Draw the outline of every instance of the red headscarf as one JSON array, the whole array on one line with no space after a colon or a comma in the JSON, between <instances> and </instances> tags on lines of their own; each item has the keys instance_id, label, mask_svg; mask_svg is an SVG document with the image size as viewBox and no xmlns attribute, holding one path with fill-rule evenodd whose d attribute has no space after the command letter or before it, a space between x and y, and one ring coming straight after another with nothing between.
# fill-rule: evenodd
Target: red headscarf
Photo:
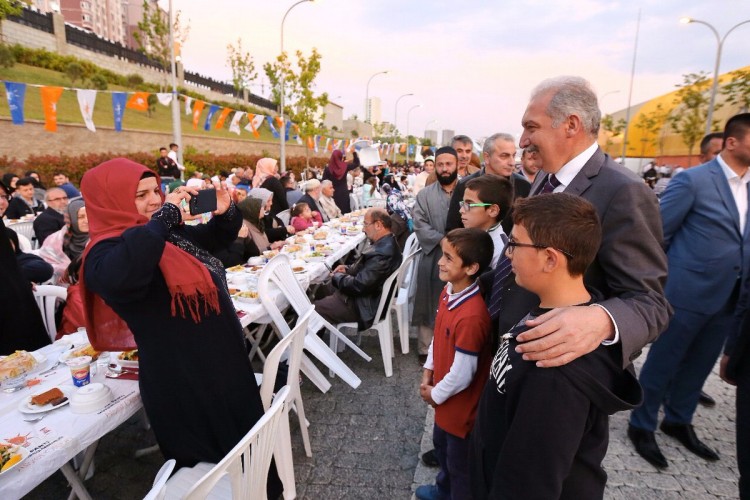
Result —
<instances>
[{"instance_id":1,"label":"red headscarf","mask_svg":"<svg viewBox=\"0 0 750 500\"><path fill-rule=\"evenodd\" d=\"M148 223L147 218L138 213L134 201L138 185L144 173L154 173L146 167L125 158L117 158L103 163L86 173L81 182L81 191L85 199L90 230L90 241L83 255L84 262L89 251L100 241L119 236L126 229ZM219 312L218 292L206 267L194 257L167 241L159 263L159 268L163 275L171 296L171 314L186 317L186 308L195 323L201 320L201 304L205 313L210 309ZM134 349L136 345L132 333L125 322L97 295L87 291L83 277L83 267L80 274L86 322L87 334L94 347L101 350L121 350ZM156 176L157 184L161 180Z\"/></svg>"},{"instance_id":2,"label":"red headscarf","mask_svg":"<svg viewBox=\"0 0 750 500\"><path fill-rule=\"evenodd\" d=\"M343 158L343 153L339 148L333 151L330 160L329 158L328 168L333 177L338 180L342 179L346 175L347 169L347 165Z\"/></svg>"}]
</instances>

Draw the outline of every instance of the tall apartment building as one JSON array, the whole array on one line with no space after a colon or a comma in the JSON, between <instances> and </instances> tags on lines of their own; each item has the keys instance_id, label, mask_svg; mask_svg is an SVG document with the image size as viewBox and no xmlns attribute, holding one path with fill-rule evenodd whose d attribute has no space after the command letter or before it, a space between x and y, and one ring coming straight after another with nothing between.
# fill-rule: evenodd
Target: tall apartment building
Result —
<instances>
[{"instance_id":1,"label":"tall apartment building","mask_svg":"<svg viewBox=\"0 0 750 500\"><path fill-rule=\"evenodd\" d=\"M450 146L451 144L452 138L456 135L454 130L445 129L442 131L442 135L441 146Z\"/></svg>"},{"instance_id":2,"label":"tall apartment building","mask_svg":"<svg viewBox=\"0 0 750 500\"><path fill-rule=\"evenodd\" d=\"M123 44L125 43L125 35L123 27L123 21L122 0L59 0L59 11L63 16L66 23L74 25L91 32L103 38ZM39 1L43 6L40 10L46 7L50 10L57 10L51 7L58 2L46 1Z\"/></svg>"},{"instance_id":3,"label":"tall apartment building","mask_svg":"<svg viewBox=\"0 0 750 500\"><path fill-rule=\"evenodd\" d=\"M380 123L382 119L382 103L380 97L371 97L366 104L367 106L365 120L373 124Z\"/></svg>"},{"instance_id":4,"label":"tall apartment building","mask_svg":"<svg viewBox=\"0 0 750 500\"><path fill-rule=\"evenodd\" d=\"M437 139L438 135L437 134L437 130L425 130L424 133L424 138L429 139L433 145L437 145Z\"/></svg>"}]
</instances>

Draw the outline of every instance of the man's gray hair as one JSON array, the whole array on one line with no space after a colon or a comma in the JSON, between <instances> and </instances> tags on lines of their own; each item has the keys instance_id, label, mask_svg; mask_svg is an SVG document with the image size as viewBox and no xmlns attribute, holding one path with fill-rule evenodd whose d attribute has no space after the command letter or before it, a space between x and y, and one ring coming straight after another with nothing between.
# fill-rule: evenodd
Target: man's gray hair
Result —
<instances>
[{"instance_id":1,"label":"man's gray hair","mask_svg":"<svg viewBox=\"0 0 750 500\"><path fill-rule=\"evenodd\" d=\"M331 186L333 185L331 180L327 179L322 181L321 182L321 187L325 187L330 185Z\"/></svg>"},{"instance_id":2,"label":"man's gray hair","mask_svg":"<svg viewBox=\"0 0 750 500\"><path fill-rule=\"evenodd\" d=\"M500 140L510 142L515 144L515 138L511 134L505 133L495 133L487 138L484 142L483 147L483 154L488 154L486 155L491 156L496 142Z\"/></svg>"},{"instance_id":3,"label":"man's gray hair","mask_svg":"<svg viewBox=\"0 0 750 500\"><path fill-rule=\"evenodd\" d=\"M66 192L61 188L59 187L51 187L49 188L48 188L45 194L45 201L49 201L50 197L56 193L57 192L61 192L67 196Z\"/></svg>"},{"instance_id":4,"label":"man's gray hair","mask_svg":"<svg viewBox=\"0 0 750 500\"><path fill-rule=\"evenodd\" d=\"M462 143L460 144L471 144L473 148L473 142L471 138L465 135L455 135L451 140L451 144L452 148L453 146L456 142Z\"/></svg>"},{"instance_id":5,"label":"man's gray hair","mask_svg":"<svg viewBox=\"0 0 750 500\"><path fill-rule=\"evenodd\" d=\"M532 92L532 100L550 92L553 96L549 103L546 112L552 119L552 125L554 129L571 115L577 115L581 120L585 132L591 136L598 136L601 119L601 115L596 94L588 81L581 77L573 76L561 76L542 81Z\"/></svg>"},{"instance_id":6,"label":"man's gray hair","mask_svg":"<svg viewBox=\"0 0 750 500\"><path fill-rule=\"evenodd\" d=\"M304 187L304 191L307 193L312 191L318 188L321 184L319 180L315 179L310 179L305 183Z\"/></svg>"}]
</instances>

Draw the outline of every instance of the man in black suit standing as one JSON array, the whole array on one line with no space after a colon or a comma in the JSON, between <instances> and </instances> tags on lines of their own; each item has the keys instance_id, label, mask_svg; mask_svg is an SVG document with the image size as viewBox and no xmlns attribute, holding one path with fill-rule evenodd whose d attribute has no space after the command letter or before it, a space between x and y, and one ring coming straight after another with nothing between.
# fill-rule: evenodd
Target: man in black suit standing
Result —
<instances>
[{"instance_id":1,"label":"man in black suit standing","mask_svg":"<svg viewBox=\"0 0 750 500\"><path fill-rule=\"evenodd\" d=\"M486 139L483 146L483 159L484 167L479 171L462 178L456 187L450 201L449 210L446 225L446 233L453 229L463 227L458 203L463 200L466 183L470 180L478 176L487 174L496 175L510 180L513 185L514 191L513 199L527 197L530 191L531 184L520 175L514 172L516 149L514 136L506 133L495 133ZM512 227L512 214L509 213L502 222L504 233L509 234Z\"/></svg>"},{"instance_id":2,"label":"man in black suit standing","mask_svg":"<svg viewBox=\"0 0 750 500\"><path fill-rule=\"evenodd\" d=\"M597 140L601 117L596 94L585 79L578 77L559 77L542 82L534 91L521 121L524 129L519 147L537 146L542 167L531 189L531 196L551 192L564 192L585 198L595 206L602 226L602 242L596 258L584 276L585 285L596 288L605 298L594 305L556 308L527 323L532 328L517 337L520 344L516 350L541 367L554 367L567 364L604 344L611 348L624 369L632 369L631 364L646 344L654 340L667 326L671 309L663 291L668 264L662 246L662 225L656 197L636 175L616 163L599 148ZM500 261L488 280L491 291L486 301L499 335L505 334L539 302L537 297L517 286L506 258ZM497 452L485 448L483 440L493 422L483 415L498 395L492 373L481 398L472 437L472 481L477 485L476 498L480 498L495 474Z\"/></svg>"}]
</instances>

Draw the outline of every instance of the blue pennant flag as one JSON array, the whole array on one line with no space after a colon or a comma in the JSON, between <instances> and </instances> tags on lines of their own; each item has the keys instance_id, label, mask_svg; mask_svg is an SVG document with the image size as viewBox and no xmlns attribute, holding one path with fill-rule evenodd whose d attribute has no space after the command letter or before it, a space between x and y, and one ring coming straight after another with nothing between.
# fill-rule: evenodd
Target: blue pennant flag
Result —
<instances>
[{"instance_id":1,"label":"blue pennant flag","mask_svg":"<svg viewBox=\"0 0 750 500\"><path fill-rule=\"evenodd\" d=\"M279 139L280 135L278 130L275 126L273 122L273 118L269 115L265 117L274 138Z\"/></svg>"},{"instance_id":2,"label":"blue pennant flag","mask_svg":"<svg viewBox=\"0 0 750 500\"><path fill-rule=\"evenodd\" d=\"M115 130L119 132L122 131L122 122L125 108L127 100L127 93L123 92L112 92L112 107L113 111L114 123Z\"/></svg>"},{"instance_id":3,"label":"blue pennant flag","mask_svg":"<svg viewBox=\"0 0 750 500\"><path fill-rule=\"evenodd\" d=\"M408 150L409 156L413 156L415 152L415 146L416 145L410 144L408 148Z\"/></svg>"},{"instance_id":4,"label":"blue pennant flag","mask_svg":"<svg viewBox=\"0 0 750 500\"><path fill-rule=\"evenodd\" d=\"M8 103L12 119L12 123L16 125L24 125L24 108L26 84L6 81L5 84Z\"/></svg>"},{"instance_id":5,"label":"blue pennant flag","mask_svg":"<svg viewBox=\"0 0 750 500\"><path fill-rule=\"evenodd\" d=\"M435 146L431 146L430 149L433 155L433 157L436 152L437 148Z\"/></svg>"},{"instance_id":6,"label":"blue pennant flag","mask_svg":"<svg viewBox=\"0 0 750 500\"><path fill-rule=\"evenodd\" d=\"M292 126L291 120L287 120L285 128L285 140L288 141L289 141L289 135L291 124Z\"/></svg>"},{"instance_id":7,"label":"blue pennant flag","mask_svg":"<svg viewBox=\"0 0 750 500\"><path fill-rule=\"evenodd\" d=\"M216 105L217 104L212 104L209 109L204 126L204 130L206 131L210 131L211 127L211 121L216 111L220 109L220 106Z\"/></svg>"}]
</instances>

